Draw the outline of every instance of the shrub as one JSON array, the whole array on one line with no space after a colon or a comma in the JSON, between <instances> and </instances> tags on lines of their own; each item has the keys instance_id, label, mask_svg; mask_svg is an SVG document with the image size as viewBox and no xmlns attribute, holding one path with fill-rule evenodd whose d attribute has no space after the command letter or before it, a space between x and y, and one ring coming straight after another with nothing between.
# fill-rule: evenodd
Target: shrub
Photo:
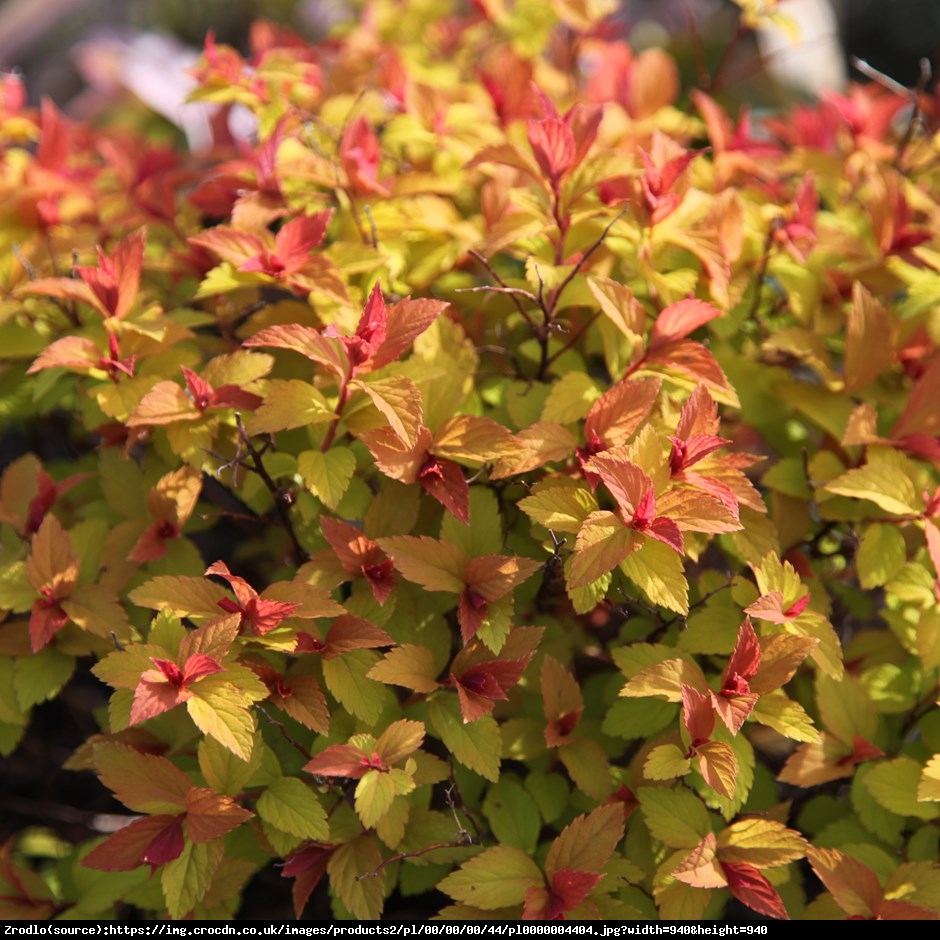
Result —
<instances>
[{"instance_id":1,"label":"shrub","mask_svg":"<svg viewBox=\"0 0 940 940\"><path fill-rule=\"evenodd\" d=\"M9 843L0 863L3 917L117 917L130 904L152 916L231 918L258 872L280 870L299 917L315 890L337 917L378 918L391 895L456 918L937 918L940 779L940 486L940 277L934 99L868 85L754 124L698 90L684 109L677 66L667 54L604 37L605 3L478 4L373 2L359 21L318 46L261 22L248 57L208 39L194 97L218 106L211 153L177 153L160 134L74 124L48 102L29 110L14 75L3 81L2 409L9 424L61 445L11 461L0 480L0 749L13 753L36 707L89 669L110 699L67 767L95 774L130 814L113 834L38 852L32 833ZM257 144L232 139L225 119L238 109L257 119Z\"/></svg>"}]
</instances>

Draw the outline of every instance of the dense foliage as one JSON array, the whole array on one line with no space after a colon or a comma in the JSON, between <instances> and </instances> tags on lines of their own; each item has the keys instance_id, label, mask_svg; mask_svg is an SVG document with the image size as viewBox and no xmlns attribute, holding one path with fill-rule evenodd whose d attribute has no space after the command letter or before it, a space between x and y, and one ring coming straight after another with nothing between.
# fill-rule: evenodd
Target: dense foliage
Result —
<instances>
[{"instance_id":1,"label":"dense foliage","mask_svg":"<svg viewBox=\"0 0 940 940\"><path fill-rule=\"evenodd\" d=\"M374 0L355 24L318 46L258 23L249 57L208 39L194 97L216 105L213 150L191 155L123 126L78 126L48 102L31 111L16 76L3 79L0 182L0 406L7 426L58 429L74 459L17 458L0 478L0 751L14 752L35 708L89 668L111 694L99 728L68 761L75 774L94 772L130 814L115 833L39 857L15 838L0 856L0 917L111 917L132 905L151 916L235 917L244 885L274 865L291 884L298 917L314 891L328 893L335 917L378 918L389 896L422 898L444 918L940 917L940 711L936 707L940 669L940 261L936 100L868 85L757 123L699 90L683 96L677 64L661 49L636 53L604 27L610 4L589 0L451 5L445 0ZM258 129L250 144L228 131L251 113Z\"/></svg>"}]
</instances>

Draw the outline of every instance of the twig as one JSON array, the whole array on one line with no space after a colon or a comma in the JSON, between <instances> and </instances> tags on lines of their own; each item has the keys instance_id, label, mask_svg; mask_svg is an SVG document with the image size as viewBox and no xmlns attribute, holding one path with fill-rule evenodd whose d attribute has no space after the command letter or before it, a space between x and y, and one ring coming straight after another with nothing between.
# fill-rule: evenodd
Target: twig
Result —
<instances>
[{"instance_id":1,"label":"twig","mask_svg":"<svg viewBox=\"0 0 940 940\"><path fill-rule=\"evenodd\" d=\"M268 723L277 727L282 735L289 744L293 747L308 761L312 759L309 751L305 748L290 735L283 723L274 718L260 705L254 706L260 714L265 718Z\"/></svg>"},{"instance_id":2,"label":"twig","mask_svg":"<svg viewBox=\"0 0 940 940\"><path fill-rule=\"evenodd\" d=\"M271 494L279 520L287 533L293 546L295 560L306 559L306 553L300 544L295 532L290 518L289 505L285 492L281 489L270 475L264 465L262 459L263 450L259 451L253 445L245 429L240 413L236 411L235 418L240 437L253 463L248 467L256 472L263 481Z\"/></svg>"},{"instance_id":3,"label":"twig","mask_svg":"<svg viewBox=\"0 0 940 940\"><path fill-rule=\"evenodd\" d=\"M920 99L932 77L932 72L929 59L921 58L919 62L920 72L917 84L912 88L907 88L863 59L853 55L850 59L852 65L864 75L895 94L909 98L912 106L912 113L904 134L898 146L896 161L900 165L907 147L913 138L915 127L919 126L923 127L923 118Z\"/></svg>"},{"instance_id":4,"label":"twig","mask_svg":"<svg viewBox=\"0 0 940 940\"><path fill-rule=\"evenodd\" d=\"M468 254L480 263L503 290L511 296L517 309L529 325L534 329L535 323L530 314L526 309L519 296L520 293L525 295L535 303L535 297L528 292L509 287L504 280L485 257L474 249L469 249ZM484 287L476 289L487 289ZM496 288L489 288L495 291Z\"/></svg>"}]
</instances>

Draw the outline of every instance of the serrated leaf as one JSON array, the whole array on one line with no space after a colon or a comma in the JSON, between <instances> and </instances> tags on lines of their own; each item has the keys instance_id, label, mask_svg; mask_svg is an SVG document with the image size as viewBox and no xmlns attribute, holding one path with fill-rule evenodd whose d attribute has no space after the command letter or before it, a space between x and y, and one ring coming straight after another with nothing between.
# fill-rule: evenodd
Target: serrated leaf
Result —
<instances>
[{"instance_id":1,"label":"serrated leaf","mask_svg":"<svg viewBox=\"0 0 940 940\"><path fill-rule=\"evenodd\" d=\"M383 861L381 852L372 834L365 834L339 846L330 857L327 867L331 887L350 913L362 920L377 920L382 911L385 893L385 872L378 870Z\"/></svg>"},{"instance_id":2,"label":"serrated leaf","mask_svg":"<svg viewBox=\"0 0 940 940\"><path fill-rule=\"evenodd\" d=\"M545 870L550 877L557 871L599 872L604 868L623 836L624 828L623 810L621 804L613 803L599 807L590 813L576 817L553 842L546 857Z\"/></svg>"},{"instance_id":3,"label":"serrated leaf","mask_svg":"<svg viewBox=\"0 0 940 940\"><path fill-rule=\"evenodd\" d=\"M575 553L570 562L569 589L583 588L610 572L641 547L645 539L635 531L625 526L618 516L608 511L591 512L579 528L574 549Z\"/></svg>"},{"instance_id":4,"label":"serrated leaf","mask_svg":"<svg viewBox=\"0 0 940 940\"><path fill-rule=\"evenodd\" d=\"M620 563L620 568L627 577L642 590L651 603L683 615L689 613L688 583L685 577L683 558L667 545L652 539L646 539L641 551L632 554Z\"/></svg>"},{"instance_id":5,"label":"serrated leaf","mask_svg":"<svg viewBox=\"0 0 940 940\"><path fill-rule=\"evenodd\" d=\"M570 778L581 791L596 801L606 800L611 794L613 787L609 763L603 750L597 742L586 738L578 738L558 748L558 755Z\"/></svg>"},{"instance_id":6,"label":"serrated leaf","mask_svg":"<svg viewBox=\"0 0 940 940\"><path fill-rule=\"evenodd\" d=\"M162 611L166 610L179 616L214 616L220 613L218 602L228 596L223 588L205 578L170 576L157 576L130 592L129 599L136 605Z\"/></svg>"},{"instance_id":7,"label":"serrated leaf","mask_svg":"<svg viewBox=\"0 0 940 940\"><path fill-rule=\"evenodd\" d=\"M531 887L545 884L542 871L526 853L507 845L499 845L488 849L463 864L460 869L450 874L439 883L438 888L455 900L483 910L490 910L523 904L527 890Z\"/></svg>"},{"instance_id":8,"label":"serrated leaf","mask_svg":"<svg viewBox=\"0 0 940 940\"><path fill-rule=\"evenodd\" d=\"M352 380L349 384L349 388L362 390L386 419L394 432L407 447L414 446L423 417L421 393L413 381L403 376L396 376L383 379L373 379L368 381Z\"/></svg>"},{"instance_id":9,"label":"serrated leaf","mask_svg":"<svg viewBox=\"0 0 940 940\"><path fill-rule=\"evenodd\" d=\"M722 862L746 864L762 869L777 867L803 857L809 845L799 833L774 820L754 817L734 822L720 833L718 839L719 852Z\"/></svg>"},{"instance_id":10,"label":"serrated leaf","mask_svg":"<svg viewBox=\"0 0 940 940\"><path fill-rule=\"evenodd\" d=\"M244 786L261 766L264 746L258 739L253 743L250 760L245 761L212 737L204 737L199 744L198 754L199 768L208 785L217 792L231 796L239 794Z\"/></svg>"},{"instance_id":11,"label":"serrated leaf","mask_svg":"<svg viewBox=\"0 0 940 940\"><path fill-rule=\"evenodd\" d=\"M215 738L222 744L244 760L250 760L256 727L252 713L247 710L245 698L234 685L226 682L210 686L208 679L192 687L193 696L186 701L186 708L193 721L202 732Z\"/></svg>"},{"instance_id":12,"label":"serrated leaf","mask_svg":"<svg viewBox=\"0 0 940 940\"><path fill-rule=\"evenodd\" d=\"M335 417L333 409L323 394L308 382L293 380L272 380L264 401L251 415L246 426L247 432L252 435L276 432L330 421Z\"/></svg>"},{"instance_id":13,"label":"serrated leaf","mask_svg":"<svg viewBox=\"0 0 940 940\"><path fill-rule=\"evenodd\" d=\"M460 763L495 783L499 777L502 744L499 727L491 715L484 715L471 724L464 724L456 696L439 695L428 702L428 721L446 747Z\"/></svg>"},{"instance_id":14,"label":"serrated leaf","mask_svg":"<svg viewBox=\"0 0 940 940\"><path fill-rule=\"evenodd\" d=\"M780 734L793 740L804 742L819 742L820 736L811 719L799 703L792 700L780 691L760 696L751 714L754 720L771 728Z\"/></svg>"},{"instance_id":15,"label":"serrated leaf","mask_svg":"<svg viewBox=\"0 0 940 940\"><path fill-rule=\"evenodd\" d=\"M409 776L400 770L393 769L387 772L375 770L369 771L359 780L355 790L355 809L364 828L374 828L380 819L385 816L397 796L409 792L408 785L414 790L414 783Z\"/></svg>"},{"instance_id":16,"label":"serrated leaf","mask_svg":"<svg viewBox=\"0 0 940 940\"><path fill-rule=\"evenodd\" d=\"M208 892L216 872L223 859L224 846L221 840L195 844L187 842L181 855L177 858L165 864L161 873L161 882L169 914L175 919L184 918Z\"/></svg>"},{"instance_id":17,"label":"serrated leaf","mask_svg":"<svg viewBox=\"0 0 940 940\"><path fill-rule=\"evenodd\" d=\"M546 528L558 533L577 534L587 517L598 509L596 500L588 488L577 480L561 477L538 482L532 488L530 495L519 501L518 506L533 520Z\"/></svg>"},{"instance_id":18,"label":"serrated leaf","mask_svg":"<svg viewBox=\"0 0 940 940\"><path fill-rule=\"evenodd\" d=\"M170 813L177 814L184 810L186 795L193 785L186 774L166 758L140 752L132 748L116 743L101 743L94 746L93 753L95 768L103 782L125 806L136 812L150 814Z\"/></svg>"},{"instance_id":19,"label":"serrated leaf","mask_svg":"<svg viewBox=\"0 0 940 940\"><path fill-rule=\"evenodd\" d=\"M342 706L371 726L376 722L389 699L385 686L369 678L368 675L378 661L378 656L368 648L351 651L335 658L323 660L323 673L326 684L330 692Z\"/></svg>"},{"instance_id":20,"label":"serrated leaf","mask_svg":"<svg viewBox=\"0 0 940 940\"><path fill-rule=\"evenodd\" d=\"M643 817L652 836L670 848L681 849L692 849L707 835L712 831L709 814L701 799L688 790L679 788L641 787L637 792Z\"/></svg>"},{"instance_id":21,"label":"serrated leaf","mask_svg":"<svg viewBox=\"0 0 940 940\"><path fill-rule=\"evenodd\" d=\"M513 846L531 855L537 846L541 823L539 812L530 794L514 779L504 776L498 783L490 787L483 802L483 812L498 843Z\"/></svg>"},{"instance_id":22,"label":"serrated leaf","mask_svg":"<svg viewBox=\"0 0 940 940\"><path fill-rule=\"evenodd\" d=\"M868 590L882 586L898 573L906 559L906 547L903 535L898 527L885 524L876 523L866 527L862 535L856 557L856 563L861 586Z\"/></svg>"},{"instance_id":23,"label":"serrated leaf","mask_svg":"<svg viewBox=\"0 0 940 940\"><path fill-rule=\"evenodd\" d=\"M298 469L308 487L328 508L335 510L345 494L356 467L355 455L347 448L336 446L323 453L317 450L302 452L298 457Z\"/></svg>"},{"instance_id":24,"label":"serrated leaf","mask_svg":"<svg viewBox=\"0 0 940 940\"><path fill-rule=\"evenodd\" d=\"M464 588L463 572L467 562L466 556L457 546L425 536L398 536L377 540L380 547L392 558L396 568L408 580L423 586L428 590L459 594Z\"/></svg>"},{"instance_id":25,"label":"serrated leaf","mask_svg":"<svg viewBox=\"0 0 940 940\"><path fill-rule=\"evenodd\" d=\"M920 510L919 503L914 484L906 469L905 457L889 450L877 463L871 461L863 467L850 470L824 485L824 492L871 501L890 514L899 515L917 514Z\"/></svg>"},{"instance_id":26,"label":"serrated leaf","mask_svg":"<svg viewBox=\"0 0 940 940\"><path fill-rule=\"evenodd\" d=\"M540 421L565 425L570 424L585 418L592 404L601 396L594 380L584 373L573 371L565 374L553 384L542 410Z\"/></svg>"},{"instance_id":27,"label":"serrated leaf","mask_svg":"<svg viewBox=\"0 0 940 940\"><path fill-rule=\"evenodd\" d=\"M76 665L75 659L51 647L47 647L41 651L30 656L18 657L14 662L13 686L18 704L24 712L33 706L56 696L72 675Z\"/></svg>"},{"instance_id":28,"label":"serrated leaf","mask_svg":"<svg viewBox=\"0 0 940 940\"><path fill-rule=\"evenodd\" d=\"M934 755L923 768L918 784L917 793L917 801L940 801L940 755Z\"/></svg>"},{"instance_id":29,"label":"serrated leaf","mask_svg":"<svg viewBox=\"0 0 940 940\"><path fill-rule=\"evenodd\" d=\"M643 766L643 772L644 778L657 781L674 779L687 773L691 767L691 762L686 756L684 751L674 744L664 744L653 748L648 754Z\"/></svg>"},{"instance_id":30,"label":"serrated leaf","mask_svg":"<svg viewBox=\"0 0 940 940\"><path fill-rule=\"evenodd\" d=\"M866 775L864 783L871 794L885 808L901 816L912 816L925 820L931 820L940 815L940 808L918 800L918 791L922 769L917 761L908 757L900 757L880 762L871 768Z\"/></svg>"},{"instance_id":31,"label":"serrated leaf","mask_svg":"<svg viewBox=\"0 0 940 940\"><path fill-rule=\"evenodd\" d=\"M316 794L299 779L292 777L281 777L271 783L258 800L256 806L259 817L278 829L303 839L317 841L328 841L330 836L326 813Z\"/></svg>"},{"instance_id":32,"label":"serrated leaf","mask_svg":"<svg viewBox=\"0 0 940 940\"><path fill-rule=\"evenodd\" d=\"M426 647L413 644L405 644L389 651L368 673L368 678L384 683L398 685L420 693L430 693L439 687L436 678L438 671L433 651Z\"/></svg>"},{"instance_id":33,"label":"serrated leaf","mask_svg":"<svg viewBox=\"0 0 940 940\"><path fill-rule=\"evenodd\" d=\"M716 741L708 741L696 747L696 755L698 759L698 769L707 784L721 796L729 800L733 799L735 795L738 768L734 753L730 746L722 742Z\"/></svg>"}]
</instances>

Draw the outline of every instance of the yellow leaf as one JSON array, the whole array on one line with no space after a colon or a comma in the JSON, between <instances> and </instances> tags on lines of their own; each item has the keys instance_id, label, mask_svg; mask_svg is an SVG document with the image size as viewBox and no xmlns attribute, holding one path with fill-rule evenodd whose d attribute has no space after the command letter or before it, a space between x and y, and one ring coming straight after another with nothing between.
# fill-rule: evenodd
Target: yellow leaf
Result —
<instances>
[{"instance_id":1,"label":"yellow leaf","mask_svg":"<svg viewBox=\"0 0 940 940\"><path fill-rule=\"evenodd\" d=\"M672 659L644 667L628 681L618 694L628 697L658 696L672 702L682 702L681 685L687 685L706 694L709 688L704 675L699 667L695 663L682 659Z\"/></svg>"},{"instance_id":2,"label":"yellow leaf","mask_svg":"<svg viewBox=\"0 0 940 940\"><path fill-rule=\"evenodd\" d=\"M542 871L527 853L508 845L498 845L488 849L462 865L460 869L450 874L438 884L437 888L454 899L484 910L492 910L513 905L520 905L524 902L526 891L531 887L545 884Z\"/></svg>"},{"instance_id":3,"label":"yellow leaf","mask_svg":"<svg viewBox=\"0 0 940 940\"><path fill-rule=\"evenodd\" d=\"M911 462L898 452L886 447L874 460L874 449L869 449L869 462L861 468L849 470L823 487L824 492L866 500L874 503L886 512L895 515L918 514L922 509L911 475Z\"/></svg>"},{"instance_id":4,"label":"yellow leaf","mask_svg":"<svg viewBox=\"0 0 940 940\"><path fill-rule=\"evenodd\" d=\"M298 469L308 487L328 508L335 510L344 496L356 467L355 455L348 448L336 446L325 452L314 450L302 452L298 457Z\"/></svg>"},{"instance_id":5,"label":"yellow leaf","mask_svg":"<svg viewBox=\"0 0 940 940\"><path fill-rule=\"evenodd\" d=\"M643 767L643 774L645 779L654 780L667 780L682 776L690 770L691 762L680 748L674 744L664 744L653 748L648 754Z\"/></svg>"},{"instance_id":6,"label":"yellow leaf","mask_svg":"<svg viewBox=\"0 0 940 940\"><path fill-rule=\"evenodd\" d=\"M460 594L465 586L463 574L468 559L457 546L425 536L396 536L377 540L379 545L392 559L396 568L408 580L421 585L430 591L439 591Z\"/></svg>"},{"instance_id":7,"label":"yellow leaf","mask_svg":"<svg viewBox=\"0 0 940 940\"><path fill-rule=\"evenodd\" d=\"M629 288L609 278L603 277L589 277L587 281L588 287L598 302L603 313L630 340L635 343L642 338L646 328L646 312Z\"/></svg>"},{"instance_id":8,"label":"yellow leaf","mask_svg":"<svg viewBox=\"0 0 940 940\"><path fill-rule=\"evenodd\" d=\"M564 425L571 424L586 417L591 406L600 396L600 392L595 381L584 373L571 371L567 373L554 383L542 409L541 422L552 422Z\"/></svg>"},{"instance_id":9,"label":"yellow leaf","mask_svg":"<svg viewBox=\"0 0 940 940\"><path fill-rule=\"evenodd\" d=\"M587 517L598 509L596 500L585 484L566 477L560 477L541 481L533 486L530 495L519 501L518 506L533 520L548 529L561 533L576 534L579 530Z\"/></svg>"},{"instance_id":10,"label":"yellow leaf","mask_svg":"<svg viewBox=\"0 0 940 940\"><path fill-rule=\"evenodd\" d=\"M743 819L733 823L718 835L718 853L723 862L746 864L762 869L781 866L805 856L808 845L800 834L771 819L754 817Z\"/></svg>"},{"instance_id":11,"label":"yellow leaf","mask_svg":"<svg viewBox=\"0 0 940 940\"><path fill-rule=\"evenodd\" d=\"M546 872L550 877L557 871L599 872L605 867L623 835L624 823L622 807L612 804L599 807L588 814L579 815L568 825L554 841L549 849L545 863Z\"/></svg>"},{"instance_id":12,"label":"yellow leaf","mask_svg":"<svg viewBox=\"0 0 940 940\"><path fill-rule=\"evenodd\" d=\"M410 644L406 644L390 650L368 673L368 678L388 684L396 684L420 693L429 693L439 687L435 677L440 670L436 665L433 652L427 647Z\"/></svg>"},{"instance_id":13,"label":"yellow leaf","mask_svg":"<svg viewBox=\"0 0 940 940\"><path fill-rule=\"evenodd\" d=\"M374 379L367 382L354 380L349 383L350 387L364 392L387 421L395 433L407 447L414 446L423 418L422 400L420 391L413 381L403 376L395 376L383 379Z\"/></svg>"},{"instance_id":14,"label":"yellow leaf","mask_svg":"<svg viewBox=\"0 0 940 940\"><path fill-rule=\"evenodd\" d=\"M299 380L271 380L264 402L252 414L246 424L246 430L252 435L280 431L330 421L334 416L333 410L324 395L309 383Z\"/></svg>"},{"instance_id":15,"label":"yellow leaf","mask_svg":"<svg viewBox=\"0 0 940 940\"><path fill-rule=\"evenodd\" d=\"M581 588L602 577L640 548L644 540L640 534L625 526L617 515L608 511L597 511L590 514L579 529L575 545L575 552L571 563L569 588Z\"/></svg>"},{"instance_id":16,"label":"yellow leaf","mask_svg":"<svg viewBox=\"0 0 940 940\"><path fill-rule=\"evenodd\" d=\"M922 770L917 790L917 801L940 801L940 753L932 757Z\"/></svg>"},{"instance_id":17,"label":"yellow leaf","mask_svg":"<svg viewBox=\"0 0 940 940\"><path fill-rule=\"evenodd\" d=\"M384 904L386 872L380 869L383 860L381 851L372 833L367 833L339 846L330 856L327 868L331 887L348 910L359 920L376 920L380 915Z\"/></svg>"},{"instance_id":18,"label":"yellow leaf","mask_svg":"<svg viewBox=\"0 0 940 940\"><path fill-rule=\"evenodd\" d=\"M844 371L847 391L852 391L862 388L879 376L894 360L894 321L885 307L875 299L860 281L856 280L853 285L852 300L847 319Z\"/></svg>"},{"instance_id":19,"label":"yellow leaf","mask_svg":"<svg viewBox=\"0 0 940 940\"><path fill-rule=\"evenodd\" d=\"M778 691L761 695L751 713L754 720L793 740L804 742L818 742L820 738L819 732L813 725L812 720L799 703L789 699L783 692Z\"/></svg>"},{"instance_id":20,"label":"yellow leaf","mask_svg":"<svg viewBox=\"0 0 940 940\"><path fill-rule=\"evenodd\" d=\"M422 722L403 719L390 724L379 736L376 740L375 749L386 765L392 766L399 763L419 748L424 740L425 728Z\"/></svg>"},{"instance_id":21,"label":"yellow leaf","mask_svg":"<svg viewBox=\"0 0 940 940\"><path fill-rule=\"evenodd\" d=\"M641 551L632 554L620 563L621 571L640 588L652 604L662 606L683 615L689 613L688 584L684 574L684 559L667 545L652 539L646 539Z\"/></svg>"}]
</instances>

